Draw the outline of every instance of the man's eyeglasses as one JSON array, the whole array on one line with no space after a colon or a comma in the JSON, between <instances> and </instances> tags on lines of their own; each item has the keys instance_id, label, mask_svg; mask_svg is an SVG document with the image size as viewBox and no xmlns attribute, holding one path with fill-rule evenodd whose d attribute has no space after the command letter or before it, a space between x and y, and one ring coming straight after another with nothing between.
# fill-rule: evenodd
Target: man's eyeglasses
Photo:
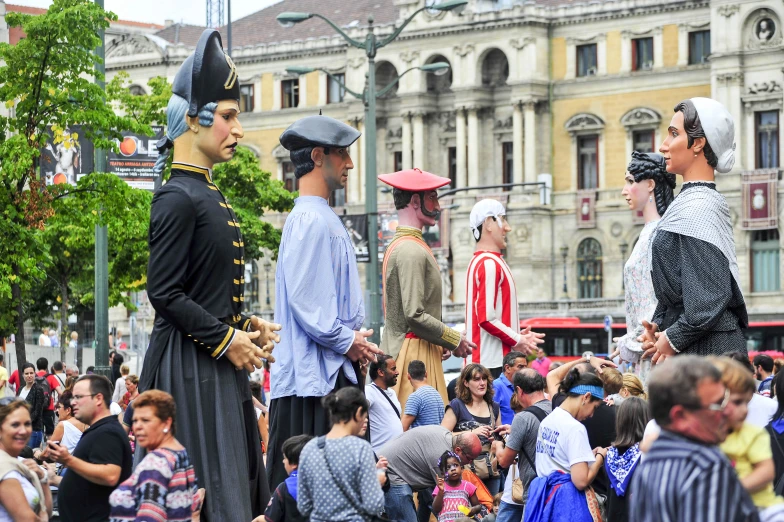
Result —
<instances>
[{"instance_id":1,"label":"man's eyeglasses","mask_svg":"<svg viewBox=\"0 0 784 522\"><path fill-rule=\"evenodd\" d=\"M730 398L730 390L725 388L725 394L723 399L721 403L717 403L711 404L703 408L714 412L721 412L725 410L729 402Z\"/></svg>"},{"instance_id":2,"label":"man's eyeglasses","mask_svg":"<svg viewBox=\"0 0 784 522\"><path fill-rule=\"evenodd\" d=\"M72 400L80 401L82 399L88 397L93 397L97 395L97 392L96 394L80 395L72 395Z\"/></svg>"}]
</instances>

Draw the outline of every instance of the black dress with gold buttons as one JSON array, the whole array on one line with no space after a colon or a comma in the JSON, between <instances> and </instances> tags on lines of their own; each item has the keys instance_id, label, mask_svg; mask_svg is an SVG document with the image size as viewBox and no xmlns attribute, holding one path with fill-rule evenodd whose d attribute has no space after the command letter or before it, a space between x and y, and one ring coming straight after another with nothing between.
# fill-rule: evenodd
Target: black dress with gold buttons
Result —
<instances>
[{"instance_id":1,"label":"black dress with gold buttons","mask_svg":"<svg viewBox=\"0 0 784 522\"><path fill-rule=\"evenodd\" d=\"M236 329L248 330L250 319L242 314L245 265L243 240L238 221L230 204L212 181L210 169L174 162L170 181L155 193L152 204L149 235L150 254L147 278L147 290L150 301L156 311L156 318L141 377L140 390L161 389L172 394L177 404L177 437L184 444L195 467L200 486L212 481L212 487L222 491L222 507L211 505L209 512L218 515L220 521L249 520L261 513L269 500L269 490L264 469L255 414L246 370L238 371L224 355L234 337ZM250 480L252 506L243 506L242 494L226 503L226 496L247 487ZM248 474L239 472L246 465Z\"/></svg>"}]
</instances>

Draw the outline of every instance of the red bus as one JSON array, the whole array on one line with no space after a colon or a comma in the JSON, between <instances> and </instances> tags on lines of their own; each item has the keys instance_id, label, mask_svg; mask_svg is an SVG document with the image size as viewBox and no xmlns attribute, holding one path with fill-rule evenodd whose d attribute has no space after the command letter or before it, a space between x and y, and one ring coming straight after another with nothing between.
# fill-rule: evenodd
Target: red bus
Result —
<instances>
[{"instance_id":1,"label":"red bus","mask_svg":"<svg viewBox=\"0 0 784 522\"><path fill-rule=\"evenodd\" d=\"M598 355L607 353L608 335L602 323L583 323L579 318L573 317L558 318L548 317L520 320L521 329L530 326L532 330L546 334L545 341L543 348L548 355L559 357L577 357L586 351L590 351ZM761 321L750 323L749 327L743 331L747 339L747 351L773 351L784 352L784 321ZM612 337L618 337L626 334L626 323L612 323Z\"/></svg>"}]
</instances>

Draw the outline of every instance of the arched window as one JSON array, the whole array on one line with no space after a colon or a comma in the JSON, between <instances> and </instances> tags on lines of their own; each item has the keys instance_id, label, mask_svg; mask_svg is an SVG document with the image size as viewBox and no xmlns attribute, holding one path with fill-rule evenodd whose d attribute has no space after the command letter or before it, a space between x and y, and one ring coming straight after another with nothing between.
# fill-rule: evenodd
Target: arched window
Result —
<instances>
[{"instance_id":1,"label":"arched window","mask_svg":"<svg viewBox=\"0 0 784 522\"><path fill-rule=\"evenodd\" d=\"M442 74L426 74L427 88L427 92L430 93L437 94L450 91L453 77L452 76L452 67ZM440 62L449 64L449 61L443 55L434 55L426 61L429 64Z\"/></svg>"},{"instance_id":2,"label":"arched window","mask_svg":"<svg viewBox=\"0 0 784 522\"><path fill-rule=\"evenodd\" d=\"M146 95L146 92L144 88L138 85L132 85L129 87L129 91L132 95L137 96L142 96Z\"/></svg>"},{"instance_id":3,"label":"arched window","mask_svg":"<svg viewBox=\"0 0 784 522\"><path fill-rule=\"evenodd\" d=\"M384 61L377 64L376 69L376 92L378 93L398 77L398 72L392 63ZM395 96L399 87L399 83L396 83L384 96L384 98L389 98Z\"/></svg>"},{"instance_id":4,"label":"arched window","mask_svg":"<svg viewBox=\"0 0 784 522\"><path fill-rule=\"evenodd\" d=\"M498 87L506 85L509 74L509 65L506 55L500 49L492 49L485 57L482 63L482 85L490 87Z\"/></svg>"},{"instance_id":5,"label":"arched window","mask_svg":"<svg viewBox=\"0 0 784 522\"><path fill-rule=\"evenodd\" d=\"M583 299L593 299L602 297L602 249L600 244L596 239L588 238L579 243L577 254L578 294L578 298Z\"/></svg>"}]
</instances>

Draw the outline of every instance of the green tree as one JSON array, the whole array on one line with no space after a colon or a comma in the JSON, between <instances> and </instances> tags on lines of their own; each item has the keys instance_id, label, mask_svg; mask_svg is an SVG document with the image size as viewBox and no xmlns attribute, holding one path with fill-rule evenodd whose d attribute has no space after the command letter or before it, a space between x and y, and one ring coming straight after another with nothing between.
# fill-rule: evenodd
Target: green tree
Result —
<instances>
[{"instance_id":1,"label":"green tree","mask_svg":"<svg viewBox=\"0 0 784 522\"><path fill-rule=\"evenodd\" d=\"M15 45L0 44L0 103L4 103L12 115L0 118L0 232L3 238L0 248L0 332L16 331L17 360L21 364L26 358L24 343L25 304L38 281L44 279L44 269L49 257L48 247L37 242L37 232L44 229L46 221L53 215L55 200L71 190L63 186L47 187L36 178L39 155L48 137L48 130L82 124L85 136L99 149L114 148L114 140L120 138L119 130L144 132L144 128L131 117L116 114L101 88L94 83L96 58L92 51L100 45L99 31L107 28L116 15L105 11L90 0L54 0L47 12L37 16L9 12L4 19L9 26L22 28L27 36Z\"/></svg>"}]
</instances>

